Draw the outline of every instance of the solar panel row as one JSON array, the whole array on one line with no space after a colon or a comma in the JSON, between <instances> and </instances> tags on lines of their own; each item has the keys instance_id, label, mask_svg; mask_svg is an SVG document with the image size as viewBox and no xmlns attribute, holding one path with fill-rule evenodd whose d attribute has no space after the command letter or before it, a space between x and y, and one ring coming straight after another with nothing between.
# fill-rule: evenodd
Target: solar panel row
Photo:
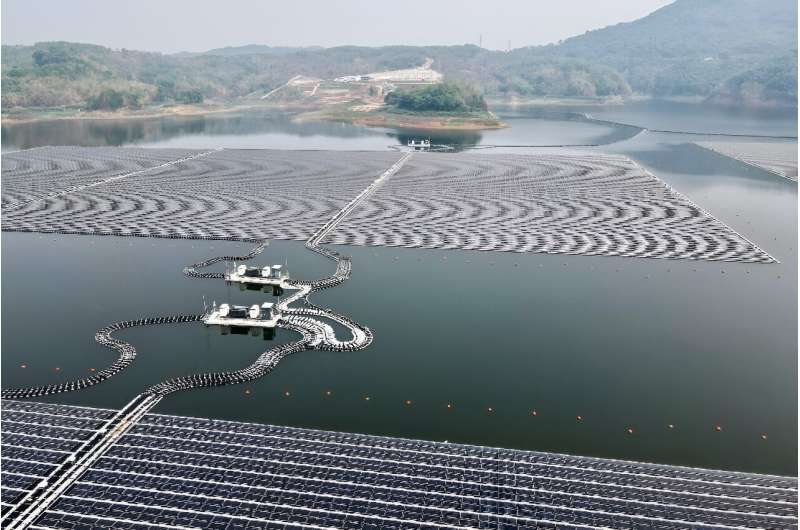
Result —
<instances>
[{"instance_id":1,"label":"solar panel row","mask_svg":"<svg viewBox=\"0 0 800 530\"><path fill-rule=\"evenodd\" d=\"M797 528L797 479L654 465L560 455L329 432L150 414L115 445L36 522L40 528L236 528L332 527L339 528L543 528L686 528ZM46 454L41 443L59 439L72 444L77 435L85 436L94 423L114 412L3 401L3 411L14 419L7 423L16 432L3 434L3 501L12 504L28 476L42 476L63 453ZM6 436L24 436L26 430L36 430L32 444L7 445ZM25 425L26 416L39 424ZM54 438L41 434L49 428Z\"/></svg>"},{"instance_id":2,"label":"solar panel row","mask_svg":"<svg viewBox=\"0 0 800 530\"><path fill-rule=\"evenodd\" d=\"M2 412L21 411L53 415L61 415L70 417L81 418L110 419L116 412L115 410L99 408L56 404L25 401L2 400Z\"/></svg>"},{"instance_id":3,"label":"solar panel row","mask_svg":"<svg viewBox=\"0 0 800 530\"><path fill-rule=\"evenodd\" d=\"M794 480L783 477L736 472L711 470L627 461L537 452L475 446L336 432L209 419L150 414L143 419L140 425L132 432L152 432L149 426L167 428L170 436L197 439L205 431L216 437L229 433L275 438L293 439L335 445L359 446L430 455L434 460L440 455L462 456L471 459L485 459L521 463L538 463L659 476L767 486L792 487Z\"/></svg>"}]
</instances>

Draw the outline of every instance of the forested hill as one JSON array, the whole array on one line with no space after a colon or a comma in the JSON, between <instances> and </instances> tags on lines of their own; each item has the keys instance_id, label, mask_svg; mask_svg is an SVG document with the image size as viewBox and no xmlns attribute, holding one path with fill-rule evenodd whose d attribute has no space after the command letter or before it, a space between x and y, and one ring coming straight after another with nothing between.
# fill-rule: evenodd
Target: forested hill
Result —
<instances>
[{"instance_id":1,"label":"forested hill","mask_svg":"<svg viewBox=\"0 0 800 530\"><path fill-rule=\"evenodd\" d=\"M659 95L707 95L719 88L732 76L775 63L776 59L797 55L797 0L679 0L637 21L615 25L568 39L547 50L549 56L573 57L610 66L623 75L635 92Z\"/></svg>"},{"instance_id":2,"label":"forested hill","mask_svg":"<svg viewBox=\"0 0 800 530\"><path fill-rule=\"evenodd\" d=\"M700 96L722 104L795 105L797 96L797 5L795 0L679 0L639 20L592 31L552 45L517 49L507 53L482 49L474 45L421 47L391 46L374 48L347 46L331 48L279 48L254 45L172 55L110 49L99 46L61 42L2 47L2 101L4 108L62 106L134 107L154 103L255 98L279 86L295 75L330 79L335 77L417 66L429 57L434 59L433 67L453 81L465 81L481 89L488 96L626 96L632 93L656 96Z\"/></svg>"}]
</instances>

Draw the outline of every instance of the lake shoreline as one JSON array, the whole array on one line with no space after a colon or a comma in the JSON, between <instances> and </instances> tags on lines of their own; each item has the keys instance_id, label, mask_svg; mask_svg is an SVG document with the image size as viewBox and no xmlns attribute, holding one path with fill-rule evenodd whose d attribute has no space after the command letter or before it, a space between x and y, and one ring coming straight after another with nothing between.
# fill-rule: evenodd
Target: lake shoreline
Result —
<instances>
[{"instance_id":1,"label":"lake shoreline","mask_svg":"<svg viewBox=\"0 0 800 530\"><path fill-rule=\"evenodd\" d=\"M404 130L457 131L473 131L501 129L509 126L500 121L495 114L489 111L478 113L427 113L397 112L389 109L381 108L368 111L354 111L348 108L327 108L298 114L293 119L294 123L317 122L322 121L344 123L373 128L384 128Z\"/></svg>"},{"instance_id":2,"label":"lake shoreline","mask_svg":"<svg viewBox=\"0 0 800 530\"><path fill-rule=\"evenodd\" d=\"M161 108L157 107L134 110L128 109L110 112L106 111L93 111L89 112L77 111L61 115L44 114L52 109L45 111L32 111L34 115L22 117L10 116L4 113L0 117L3 125L10 125L68 120L102 121L107 120L121 120L152 119L174 117L193 117L206 115L230 113L253 110L300 110L296 107L256 104L218 104L211 106L187 105L174 106Z\"/></svg>"},{"instance_id":3,"label":"lake shoreline","mask_svg":"<svg viewBox=\"0 0 800 530\"><path fill-rule=\"evenodd\" d=\"M365 112L359 112L347 110L283 104L253 104L210 107L187 105L177 106L160 109L155 108L138 111L127 110L111 112L78 112L61 115L43 114L21 117L2 115L2 126L11 125L75 120L88 121L157 119L174 117L179 118L259 110L291 113L297 123L318 122L342 122L366 127L379 128L464 131L497 129L508 127L491 112L473 115L469 114L425 114L397 113L380 110Z\"/></svg>"},{"instance_id":4,"label":"lake shoreline","mask_svg":"<svg viewBox=\"0 0 800 530\"><path fill-rule=\"evenodd\" d=\"M26 109L13 114L1 113L2 126L75 120L86 121L137 120L168 118L198 117L207 115L234 114L238 112L263 110L293 114L296 123L307 123L313 121L347 123L373 128L383 128L448 131L475 131L508 128L509 124L503 123L490 109L487 116L421 114L417 115L376 109L367 112L315 105L286 103L249 103L216 102L202 105L180 105L111 111L95 111L85 112L78 109ZM595 98L544 97L540 98L511 98L489 99L490 108L503 109L546 107L554 108L579 106L604 107L624 107L630 104L653 101L660 101L711 106L722 108L742 108L738 105L721 103L709 104L704 98L692 97L675 97L659 98L643 95L634 95L629 97ZM784 108L771 105L745 105L750 110L779 110Z\"/></svg>"}]
</instances>

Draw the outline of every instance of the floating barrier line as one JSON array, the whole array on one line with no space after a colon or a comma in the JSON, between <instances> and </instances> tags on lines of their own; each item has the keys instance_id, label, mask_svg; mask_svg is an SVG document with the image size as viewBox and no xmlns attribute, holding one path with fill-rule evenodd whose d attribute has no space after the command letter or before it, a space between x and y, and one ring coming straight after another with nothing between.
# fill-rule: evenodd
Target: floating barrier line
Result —
<instances>
[{"instance_id":1,"label":"floating barrier line","mask_svg":"<svg viewBox=\"0 0 800 530\"><path fill-rule=\"evenodd\" d=\"M738 137L751 138L786 139L798 140L798 136L786 135L770 135L758 134L736 133L708 132L694 131L686 131L650 128L644 126L609 120L605 120L594 118L590 113L581 113L584 118L589 121L594 123L636 128L646 131L658 133L673 134L679 134L705 136Z\"/></svg>"}]
</instances>

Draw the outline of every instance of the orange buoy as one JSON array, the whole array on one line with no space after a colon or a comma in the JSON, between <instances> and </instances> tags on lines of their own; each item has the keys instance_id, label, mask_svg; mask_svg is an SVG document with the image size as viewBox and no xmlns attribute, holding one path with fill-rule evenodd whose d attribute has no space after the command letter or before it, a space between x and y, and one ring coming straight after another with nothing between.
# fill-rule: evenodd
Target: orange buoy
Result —
<instances>
[{"instance_id":1,"label":"orange buoy","mask_svg":"<svg viewBox=\"0 0 800 530\"><path fill-rule=\"evenodd\" d=\"M722 431L722 427L720 425L716 425L714 430L717 432L721 432Z\"/></svg>"},{"instance_id":2,"label":"orange buoy","mask_svg":"<svg viewBox=\"0 0 800 530\"><path fill-rule=\"evenodd\" d=\"M536 409L532 409L530 413L531 416L538 416L538 411Z\"/></svg>"}]
</instances>

